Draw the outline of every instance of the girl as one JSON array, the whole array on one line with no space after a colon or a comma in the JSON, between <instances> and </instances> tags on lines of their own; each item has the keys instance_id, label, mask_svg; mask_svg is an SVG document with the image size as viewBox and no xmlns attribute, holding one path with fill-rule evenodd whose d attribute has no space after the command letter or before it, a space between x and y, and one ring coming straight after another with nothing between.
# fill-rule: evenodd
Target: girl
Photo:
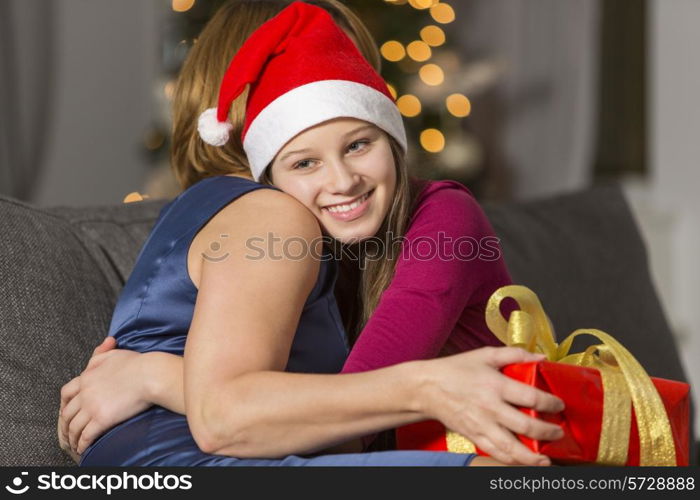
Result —
<instances>
[{"instance_id":1,"label":"girl","mask_svg":"<svg viewBox=\"0 0 700 500\"><path fill-rule=\"evenodd\" d=\"M252 464L243 457L279 457L294 453L312 453L383 429L435 417L505 463L546 464L548 460L525 449L508 430L543 439L559 438L560 428L525 416L507 403L553 411L562 409L559 399L501 376L500 365L538 358L515 348L484 349L431 361L413 361L493 343L483 322L484 302L495 288L510 281L499 255L460 254L460 245L493 233L470 194L454 182L411 188L403 161L406 147L402 121L383 81L323 9L295 1L247 39L224 75L217 110L204 112L198 129L207 143L225 145L232 127L225 122L232 103L250 83L241 138L253 177L273 184L301 202L306 210L261 185L203 167L207 175L164 208L117 305L110 332L122 347L147 354L113 351L93 357L85 373L64 387L62 394L62 432L80 452L105 429L132 416L100 438L84 455L82 464L119 463L127 465ZM312 213L327 235L352 246L372 238L384 253L372 255L361 275L362 311L352 310L355 296L344 302L346 323L365 325L340 376L280 372L338 372L346 352L333 332L343 332L326 286L334 281L332 262L309 259L309 252L291 255L285 246L291 240L317 251ZM390 452L254 461L270 465L303 463L464 465L474 458L446 453ZM85 385L83 378L109 380L115 411L106 406L101 383ZM249 258L251 235L269 251L258 260ZM194 306L191 315L166 310L188 301ZM205 30L194 50L218 38ZM147 382L130 388L115 386L135 379ZM209 26L226 26L218 15ZM282 259L273 258L274 252L287 250ZM159 274L152 267L167 268L171 273ZM210 198L208 213L201 205ZM152 403L159 405L137 415ZM397 246L391 240L405 236Z\"/></svg>"}]
</instances>

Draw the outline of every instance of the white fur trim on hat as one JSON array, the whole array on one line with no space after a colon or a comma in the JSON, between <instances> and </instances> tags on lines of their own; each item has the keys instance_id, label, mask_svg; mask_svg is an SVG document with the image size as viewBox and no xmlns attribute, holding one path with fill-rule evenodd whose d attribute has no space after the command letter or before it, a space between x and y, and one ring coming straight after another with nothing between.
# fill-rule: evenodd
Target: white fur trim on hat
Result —
<instances>
[{"instance_id":1,"label":"white fur trim on hat","mask_svg":"<svg viewBox=\"0 0 700 500\"><path fill-rule=\"evenodd\" d=\"M223 146L228 142L230 132L233 128L232 124L227 121L223 122L219 122L217 116L217 108L209 108L202 113L198 120L198 132L201 138L207 143L214 146Z\"/></svg>"},{"instance_id":2,"label":"white fur trim on hat","mask_svg":"<svg viewBox=\"0 0 700 500\"><path fill-rule=\"evenodd\" d=\"M396 105L388 96L373 88L360 83L343 80L324 80L313 82L290 90L273 101L261 111L251 124L246 133L243 144L255 180L259 179L264 170L286 143L298 134L308 128L334 118L343 117L357 118L374 124L388 133L396 139L405 152L407 148L406 136L402 117Z\"/></svg>"}]
</instances>

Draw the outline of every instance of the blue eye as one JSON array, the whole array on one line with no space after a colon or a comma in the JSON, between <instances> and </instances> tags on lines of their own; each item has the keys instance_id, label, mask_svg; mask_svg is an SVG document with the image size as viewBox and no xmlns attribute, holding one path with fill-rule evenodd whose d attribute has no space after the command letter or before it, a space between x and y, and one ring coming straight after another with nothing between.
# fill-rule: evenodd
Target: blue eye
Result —
<instances>
[{"instance_id":1,"label":"blue eye","mask_svg":"<svg viewBox=\"0 0 700 500\"><path fill-rule=\"evenodd\" d=\"M308 169L313 166L314 160L306 159L298 162L293 165L291 169L298 170L303 170ZM365 147L359 148L353 148L353 146L359 145L363 145L365 146L371 142L369 139L360 139L362 140L353 141L348 147L348 151L353 152L361 151Z\"/></svg>"},{"instance_id":2,"label":"blue eye","mask_svg":"<svg viewBox=\"0 0 700 500\"><path fill-rule=\"evenodd\" d=\"M293 167L293 169L306 169L310 167L310 165L304 165L308 163L308 162L312 162L312 160L304 160L297 162Z\"/></svg>"},{"instance_id":3,"label":"blue eye","mask_svg":"<svg viewBox=\"0 0 700 500\"><path fill-rule=\"evenodd\" d=\"M351 149L353 145L358 144L363 144L365 145L369 143L370 141L366 139L362 139L362 140L355 141L349 145L348 149ZM357 151L360 149L356 149L353 151Z\"/></svg>"}]
</instances>

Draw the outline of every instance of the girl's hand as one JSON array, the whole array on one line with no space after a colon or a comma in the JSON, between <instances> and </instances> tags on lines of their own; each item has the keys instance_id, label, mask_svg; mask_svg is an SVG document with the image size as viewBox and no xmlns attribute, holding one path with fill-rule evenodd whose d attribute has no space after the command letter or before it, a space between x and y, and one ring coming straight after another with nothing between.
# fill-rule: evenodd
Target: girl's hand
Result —
<instances>
[{"instance_id":1,"label":"girl's hand","mask_svg":"<svg viewBox=\"0 0 700 500\"><path fill-rule=\"evenodd\" d=\"M70 453L79 455L98 437L110 428L143 411L151 405L145 393L143 355L133 351L115 349L104 343L96 349L85 370L61 388L61 408L59 422L59 439L63 449Z\"/></svg>"},{"instance_id":2,"label":"girl's hand","mask_svg":"<svg viewBox=\"0 0 700 500\"><path fill-rule=\"evenodd\" d=\"M507 377L499 371L501 367L514 363L541 361L545 356L530 353L522 349L509 347L485 347L472 351L426 362L427 381L424 411L433 418L437 418L447 427L470 439L475 445L495 459L506 464L541 465L551 465L548 457L534 453L522 444L512 433L521 434L537 440L555 440L563 437L563 430L557 425L527 416L513 406L532 408L544 412L558 412L563 410L564 404L560 399L551 394Z\"/></svg>"},{"instance_id":3,"label":"girl's hand","mask_svg":"<svg viewBox=\"0 0 700 500\"><path fill-rule=\"evenodd\" d=\"M59 417L57 423L57 433L60 447L67 453L68 453L75 462L78 463L81 457L75 453L69 446L67 431L68 427L66 422L62 415L64 406L64 399L62 396L59 411ZM116 338L108 336L104 339L102 343L96 347L93 351L91 359L98 354L105 352L116 347Z\"/></svg>"}]
</instances>

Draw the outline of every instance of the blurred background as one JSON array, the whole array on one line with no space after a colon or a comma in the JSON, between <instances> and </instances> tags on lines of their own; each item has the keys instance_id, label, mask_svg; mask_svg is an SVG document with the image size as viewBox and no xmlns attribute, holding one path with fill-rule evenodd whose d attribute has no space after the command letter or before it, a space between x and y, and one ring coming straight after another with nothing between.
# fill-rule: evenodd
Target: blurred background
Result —
<instances>
[{"instance_id":1,"label":"blurred background","mask_svg":"<svg viewBox=\"0 0 700 500\"><path fill-rule=\"evenodd\" d=\"M700 305L700 197L695 193L700 185L700 61L694 48L700 46L700 0L344 0L366 22L382 52L382 73L395 94L407 126L411 147L409 162L414 174L425 178L456 179L468 186L481 201L495 202L539 198L582 189L601 182L618 181L624 187L649 248L652 273L699 401L700 395L700 329L695 322L695 307ZM201 29L223 0L0 0L0 193L41 206L113 204L145 198L170 198L179 192L168 166L170 100L179 68Z\"/></svg>"}]
</instances>

